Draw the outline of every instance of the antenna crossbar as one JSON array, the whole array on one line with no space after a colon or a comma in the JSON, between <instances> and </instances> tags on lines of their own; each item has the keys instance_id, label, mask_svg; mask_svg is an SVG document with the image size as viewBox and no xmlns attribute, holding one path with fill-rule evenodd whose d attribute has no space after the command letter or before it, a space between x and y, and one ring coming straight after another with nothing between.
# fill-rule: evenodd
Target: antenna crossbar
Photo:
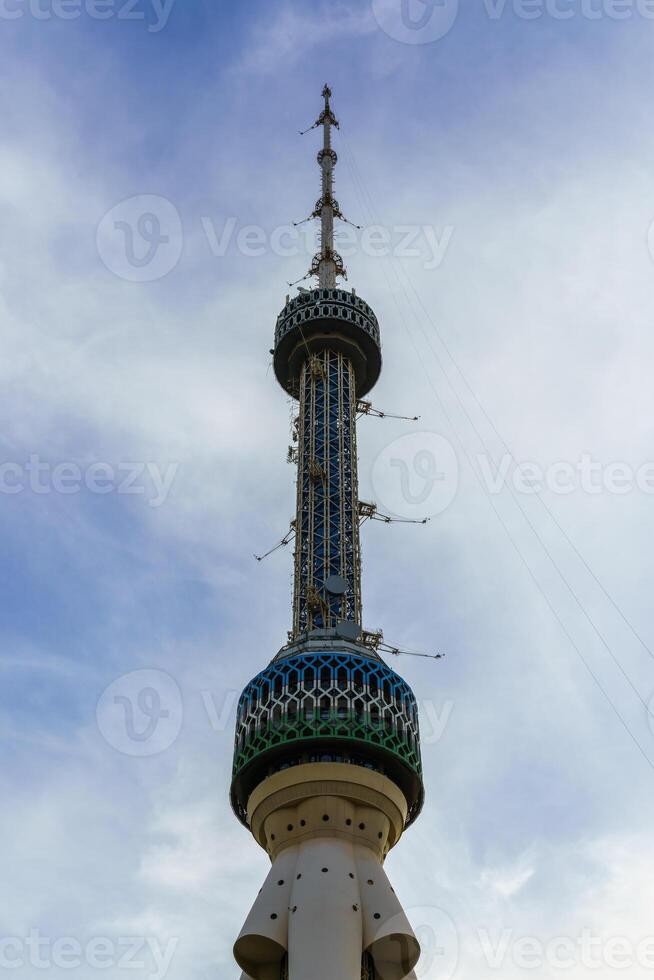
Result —
<instances>
[{"instance_id":1,"label":"antenna crossbar","mask_svg":"<svg viewBox=\"0 0 654 980\"><path fill-rule=\"evenodd\" d=\"M387 644L384 640L384 635L382 630L376 631L363 631L361 635L362 642L373 649L377 652L384 653L395 656L411 656L426 659L439 660L444 658L445 654L432 654L403 649Z\"/></svg>"},{"instance_id":2,"label":"antenna crossbar","mask_svg":"<svg viewBox=\"0 0 654 980\"><path fill-rule=\"evenodd\" d=\"M418 421L421 416L414 416L412 417L385 412L374 407L370 401L359 400L357 404L357 413L359 417L364 416L369 416L381 418L386 418L411 421Z\"/></svg>"},{"instance_id":3,"label":"antenna crossbar","mask_svg":"<svg viewBox=\"0 0 654 980\"><path fill-rule=\"evenodd\" d=\"M361 526L367 520L373 520L388 524L395 523L423 525L429 523L432 518L413 519L397 517L385 514L380 512L376 504L362 501L359 501L359 518Z\"/></svg>"},{"instance_id":4,"label":"antenna crossbar","mask_svg":"<svg viewBox=\"0 0 654 980\"><path fill-rule=\"evenodd\" d=\"M296 532L295 519L291 524L289 531L281 540L268 551L261 556L253 555L257 562L261 562L266 558L282 548L288 545L295 535Z\"/></svg>"}]
</instances>

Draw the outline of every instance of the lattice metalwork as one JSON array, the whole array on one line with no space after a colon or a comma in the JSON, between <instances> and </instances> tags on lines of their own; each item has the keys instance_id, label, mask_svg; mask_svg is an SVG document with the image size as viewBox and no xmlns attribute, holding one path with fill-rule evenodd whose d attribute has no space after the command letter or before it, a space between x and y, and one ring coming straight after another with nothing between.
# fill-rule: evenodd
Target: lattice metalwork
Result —
<instances>
[{"instance_id":1,"label":"lattice metalwork","mask_svg":"<svg viewBox=\"0 0 654 980\"><path fill-rule=\"evenodd\" d=\"M352 364L343 354L325 350L306 359L301 372L298 435L298 466L293 631L295 635L308 630L333 627L340 619L361 623L361 585L356 454L356 396ZM339 594L332 594L325 585L334 574L343 578L346 590Z\"/></svg>"},{"instance_id":2,"label":"lattice metalwork","mask_svg":"<svg viewBox=\"0 0 654 980\"><path fill-rule=\"evenodd\" d=\"M311 326L312 321L318 318L338 320L340 325L358 329L366 333L374 342L376 346L380 346L380 334L378 321L371 307L360 297L344 289L333 288L307 290L290 300L279 315L275 332L275 344L279 345L284 338L295 329L300 331Z\"/></svg>"},{"instance_id":3,"label":"lattice metalwork","mask_svg":"<svg viewBox=\"0 0 654 980\"><path fill-rule=\"evenodd\" d=\"M290 657L274 662L248 684L240 698L237 714L234 767L234 779L256 760L280 746L299 748L311 742L320 761L320 743L330 746L343 744L343 760L366 766L373 757L386 757L399 763L420 780L421 772L418 713L415 698L409 686L383 662L347 653L312 653Z\"/></svg>"}]
</instances>

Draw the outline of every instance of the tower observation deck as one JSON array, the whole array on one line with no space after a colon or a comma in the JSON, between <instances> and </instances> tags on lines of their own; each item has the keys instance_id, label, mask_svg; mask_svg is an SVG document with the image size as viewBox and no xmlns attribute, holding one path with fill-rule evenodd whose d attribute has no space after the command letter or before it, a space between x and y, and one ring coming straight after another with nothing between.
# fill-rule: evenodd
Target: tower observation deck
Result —
<instances>
[{"instance_id":1,"label":"tower observation deck","mask_svg":"<svg viewBox=\"0 0 654 980\"><path fill-rule=\"evenodd\" d=\"M239 701L231 798L235 813L269 855L273 866L233 949L245 980L392 980L411 976L419 955L419 946L383 869L384 858L422 808L423 794L417 707L411 688L380 657L362 627L360 525L362 512L358 497L356 430L357 405L377 382L382 364L379 324L371 307L354 292L336 286L347 274L334 245L334 219L343 219L333 188L337 156L332 146L332 130L339 127L325 85L323 110L312 128L322 128L323 144L318 156L322 192L310 217L320 220L320 246L307 277L317 277L318 285L288 299L276 323L273 362L277 381L299 405L295 425L297 471L293 611L289 640L269 665L246 686Z\"/></svg>"}]
</instances>

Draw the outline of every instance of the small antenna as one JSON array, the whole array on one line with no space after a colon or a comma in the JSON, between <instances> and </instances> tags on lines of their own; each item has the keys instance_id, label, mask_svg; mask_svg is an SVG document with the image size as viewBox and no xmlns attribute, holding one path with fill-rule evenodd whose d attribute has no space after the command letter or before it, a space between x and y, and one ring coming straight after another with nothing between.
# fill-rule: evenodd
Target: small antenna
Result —
<instances>
[{"instance_id":1,"label":"small antenna","mask_svg":"<svg viewBox=\"0 0 654 980\"><path fill-rule=\"evenodd\" d=\"M253 556L257 562L261 562L266 558L280 549L288 545L296 533L295 525L295 521L292 521L289 532L281 540L268 551L261 556L255 555Z\"/></svg>"},{"instance_id":2,"label":"small antenna","mask_svg":"<svg viewBox=\"0 0 654 980\"><path fill-rule=\"evenodd\" d=\"M430 654L407 650L403 650L386 644L381 644L378 649L382 652L395 656L409 656L437 660L443 659L446 654Z\"/></svg>"},{"instance_id":3,"label":"small antenna","mask_svg":"<svg viewBox=\"0 0 654 980\"><path fill-rule=\"evenodd\" d=\"M388 413L375 408L371 402L360 400L358 400L356 411L359 416L371 416L381 418L386 418L411 421L418 421L420 416L411 417Z\"/></svg>"},{"instance_id":4,"label":"small antenna","mask_svg":"<svg viewBox=\"0 0 654 980\"><path fill-rule=\"evenodd\" d=\"M321 171L321 194L312 213L300 222L294 222L296 226L314 218L319 218L321 222L320 243L320 251L314 256L311 267L306 276L289 285L295 285L307 278L317 275L319 288L334 288L338 277L347 279L347 274L342 258L334 248L334 219L336 218L353 225L343 214L333 192L333 173L338 157L331 144L331 135L332 127L339 128L339 124L330 106L331 89L326 84L322 92L324 107L316 122L306 130L302 131L301 135L321 126L323 127L323 147L318 154L318 161ZM354 224L355 229L361 227Z\"/></svg>"},{"instance_id":5,"label":"small antenna","mask_svg":"<svg viewBox=\"0 0 654 980\"><path fill-rule=\"evenodd\" d=\"M413 519L395 517L381 513L375 503L370 503L359 500L359 518L361 526L367 520L373 520L382 522L388 524L392 523L413 524L424 525L430 522L431 518Z\"/></svg>"},{"instance_id":6,"label":"small antenna","mask_svg":"<svg viewBox=\"0 0 654 980\"><path fill-rule=\"evenodd\" d=\"M362 642L376 651L395 656L411 656L426 659L439 660L444 658L445 654L432 654L407 650L392 646L384 642L384 636L382 630L376 631L363 631L361 635Z\"/></svg>"}]
</instances>

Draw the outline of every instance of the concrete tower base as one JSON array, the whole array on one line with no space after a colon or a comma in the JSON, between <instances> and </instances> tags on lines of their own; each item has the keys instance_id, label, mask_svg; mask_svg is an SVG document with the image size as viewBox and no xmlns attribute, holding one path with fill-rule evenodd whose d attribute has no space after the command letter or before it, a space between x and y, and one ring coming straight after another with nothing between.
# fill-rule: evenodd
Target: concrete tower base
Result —
<instances>
[{"instance_id":1,"label":"concrete tower base","mask_svg":"<svg viewBox=\"0 0 654 980\"><path fill-rule=\"evenodd\" d=\"M410 976L420 955L420 947L382 866L386 855L401 837L407 815L407 803L401 791L385 776L362 767L338 763L320 763L295 766L268 778L254 790L248 805L248 821L253 835L270 856L273 865L233 949L246 978L257 980L280 980L283 959L288 955L288 980L361 980L362 953L371 955L378 980L402 980Z\"/></svg>"}]
</instances>

